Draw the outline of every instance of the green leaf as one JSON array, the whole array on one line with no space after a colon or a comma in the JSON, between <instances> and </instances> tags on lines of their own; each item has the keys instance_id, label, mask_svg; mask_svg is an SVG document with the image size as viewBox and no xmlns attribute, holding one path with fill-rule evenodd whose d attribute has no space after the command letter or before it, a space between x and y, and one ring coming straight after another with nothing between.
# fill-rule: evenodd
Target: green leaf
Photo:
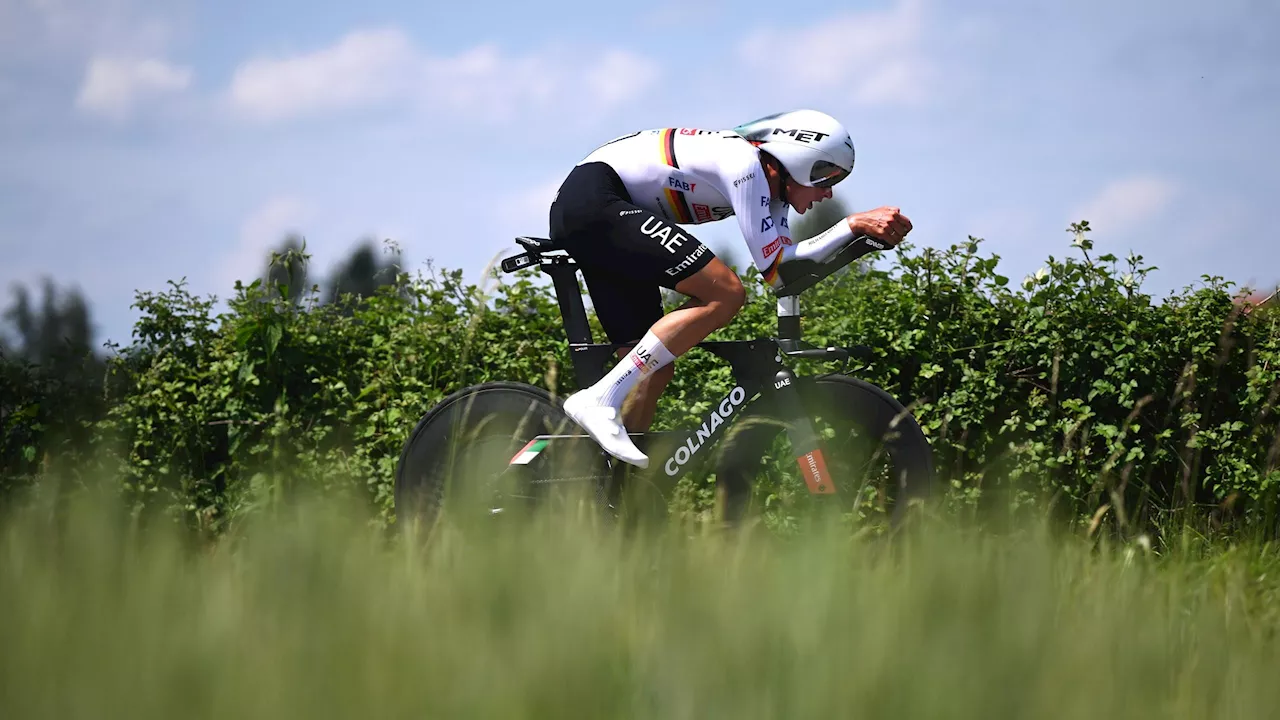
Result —
<instances>
[{"instance_id":1,"label":"green leaf","mask_svg":"<svg viewBox=\"0 0 1280 720\"><path fill-rule=\"evenodd\" d=\"M267 326L266 331L266 348L267 356L271 357L277 348L283 335L283 326L279 324L272 324Z\"/></svg>"}]
</instances>

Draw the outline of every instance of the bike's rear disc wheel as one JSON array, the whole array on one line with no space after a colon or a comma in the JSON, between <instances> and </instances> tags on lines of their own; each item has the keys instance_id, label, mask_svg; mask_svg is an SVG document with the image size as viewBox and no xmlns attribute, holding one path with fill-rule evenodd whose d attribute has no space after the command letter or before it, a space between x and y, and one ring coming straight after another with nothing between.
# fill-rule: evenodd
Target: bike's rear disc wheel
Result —
<instances>
[{"instance_id":1,"label":"bike's rear disc wheel","mask_svg":"<svg viewBox=\"0 0 1280 720\"><path fill-rule=\"evenodd\" d=\"M469 387L444 399L421 419L403 449L396 473L395 499L397 522L432 524L445 509L452 517L478 519L484 516L519 514L545 502L553 484L542 484L546 472L557 471L585 476L601 472L598 457L560 458L556 468L544 468L538 475L520 466L509 469L510 460L536 436L580 432L547 391L519 383L496 382Z\"/></svg>"},{"instance_id":2,"label":"bike's rear disc wheel","mask_svg":"<svg viewBox=\"0 0 1280 720\"><path fill-rule=\"evenodd\" d=\"M837 516L851 525L893 527L901 524L913 500L926 498L932 489L934 477L930 447L917 422L896 399L871 384L841 374L817 378L798 378L796 387L818 435L826 466L836 489L835 495L810 495L800 470L782 418L769 402L743 416L727 436L716 471L721 514L730 523L738 522L750 513L762 513L772 521L786 526L791 522L818 515Z\"/></svg>"}]
</instances>

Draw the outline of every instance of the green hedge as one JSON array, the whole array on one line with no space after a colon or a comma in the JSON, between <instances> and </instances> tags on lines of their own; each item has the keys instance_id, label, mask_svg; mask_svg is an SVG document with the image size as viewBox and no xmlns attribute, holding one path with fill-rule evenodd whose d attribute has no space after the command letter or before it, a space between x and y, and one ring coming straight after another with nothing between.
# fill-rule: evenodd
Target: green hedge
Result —
<instances>
[{"instance_id":1,"label":"green hedge","mask_svg":"<svg viewBox=\"0 0 1280 720\"><path fill-rule=\"evenodd\" d=\"M973 237L944 251L903 247L875 267L844 272L804 297L806 337L815 342L873 346L875 359L851 370L910 403L930 436L952 506L1019 505L1047 500L1073 519L1103 518L1127 527L1148 527L1189 508L1273 534L1280 481L1280 436L1275 407L1280 388L1280 316L1273 312L1242 313L1228 282L1215 276L1157 301L1140 290L1149 268L1140 257L1097 254L1084 223L1074 225L1071 258L1050 258L1039 273L1011 283ZM532 271L468 286L457 271L401 277L374 297L321 305L314 296L289 299L285 285L238 285L227 312L214 317L211 304L175 282L165 293L138 293L135 343L111 359L104 418L87 421L92 438L74 468L83 474L100 473L102 456L118 458L111 470L138 505L178 512L196 526L214 528L285 493L296 480L346 489L356 477L371 503L391 518L393 464L414 421L443 396L468 384L498 379L522 381L564 392L574 384L554 296L544 279ZM5 366L3 482L12 488L39 476L41 385ZM690 423L731 387L727 366L697 350L677 362L677 378L663 400L659 425ZM751 271L749 306L716 338L747 338L775 332L774 302ZM695 478L686 497L696 506L708 500L706 478Z\"/></svg>"}]
</instances>

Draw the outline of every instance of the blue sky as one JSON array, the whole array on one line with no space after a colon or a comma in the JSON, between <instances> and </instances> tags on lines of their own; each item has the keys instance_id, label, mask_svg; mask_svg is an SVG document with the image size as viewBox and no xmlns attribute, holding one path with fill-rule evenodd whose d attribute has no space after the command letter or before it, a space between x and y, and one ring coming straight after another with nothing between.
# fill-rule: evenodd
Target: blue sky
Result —
<instances>
[{"instance_id":1,"label":"blue sky","mask_svg":"<svg viewBox=\"0 0 1280 720\"><path fill-rule=\"evenodd\" d=\"M158 0L0 0L0 290L53 273L58 282L78 286L92 302L100 337L128 341L135 289L156 290L183 276L198 294L229 295L235 278L250 279L286 232L304 234L319 272L327 271L364 235L397 240L412 268L428 259L475 275L518 234L545 233L547 203L566 172L598 143L636 129L671 125L725 127L785 108L812 107L833 113L850 127L858 152L857 168L836 193L856 209L896 204L914 221L917 245L945 246L977 234L1002 258L1001 271L1017 279L1070 250L1067 223L1088 218L1099 247L1122 255L1132 249L1160 268L1146 286L1159 296L1209 273L1264 286L1280 280L1280 245L1269 227L1280 178L1280 43L1280 5L1272 0L1070 2L906 0L798 5L708 0L641 3L424 3L401 0L349 3ZM739 261L746 256L734 223L695 228L717 252Z\"/></svg>"}]
</instances>

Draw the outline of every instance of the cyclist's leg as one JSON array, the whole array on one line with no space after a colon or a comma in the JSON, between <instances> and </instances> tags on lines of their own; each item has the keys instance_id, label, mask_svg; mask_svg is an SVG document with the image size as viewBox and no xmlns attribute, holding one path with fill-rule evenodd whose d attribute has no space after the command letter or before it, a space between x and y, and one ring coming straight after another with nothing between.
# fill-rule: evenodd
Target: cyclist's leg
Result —
<instances>
[{"instance_id":1,"label":"cyclist's leg","mask_svg":"<svg viewBox=\"0 0 1280 720\"><path fill-rule=\"evenodd\" d=\"M741 308L745 300L745 290L736 274L717 258L693 276L677 284L676 291L692 296L684 305L659 319L650 329L675 356L682 355L715 330L727 325ZM659 397L674 375L674 363L658 369L640 381L624 406L623 416L626 427L632 431L645 431L651 426Z\"/></svg>"},{"instance_id":2,"label":"cyclist's leg","mask_svg":"<svg viewBox=\"0 0 1280 720\"><path fill-rule=\"evenodd\" d=\"M624 404L622 411L624 425L630 432L646 432L650 427L654 419L659 398L674 376L675 365L671 364L660 368L641 380L633 390ZM625 354L619 354L625 358Z\"/></svg>"},{"instance_id":3,"label":"cyclist's leg","mask_svg":"<svg viewBox=\"0 0 1280 720\"><path fill-rule=\"evenodd\" d=\"M584 277L597 315L610 341L624 345L617 353L622 360L648 332L654 331L674 355L682 354L713 331L729 322L741 306L745 293L736 275L722 261L715 259L693 276L677 284L676 290L692 297L679 308L663 316L658 288L613 270L590 265L583 268ZM674 375L674 364L661 367L641 377L621 406L623 423L630 432L646 431L652 423L659 397Z\"/></svg>"},{"instance_id":4,"label":"cyclist's leg","mask_svg":"<svg viewBox=\"0 0 1280 720\"><path fill-rule=\"evenodd\" d=\"M745 291L735 273L714 256L692 274L674 283L676 291L694 296L687 304L654 322L620 362L599 381L567 399L564 408L581 425L608 451L622 460L645 467L648 461L625 434L623 427L631 431L646 429L653 417L659 395L671 378L672 362L715 330L729 323L745 301ZM601 312L602 299L625 295L626 286L597 284L591 294L601 320L609 314ZM626 305L605 301L605 307ZM698 254L703 257L710 252L704 248ZM613 420L621 414L622 424ZM630 299L634 302L640 297L634 294Z\"/></svg>"},{"instance_id":5,"label":"cyclist's leg","mask_svg":"<svg viewBox=\"0 0 1280 720\"><path fill-rule=\"evenodd\" d=\"M563 409L615 457L646 467L647 459L632 443L620 421L624 402L641 380L660 370L720 326L728 323L744 302L745 292L737 276L692 234L633 204L613 170L598 162L577 167L563 185L551 210L551 233L570 253L588 275L625 277L631 282L588 282L592 298L603 323L607 314L601 305L654 307L658 286L672 288L695 299L664 318L657 303L657 316L625 357L597 383L567 398ZM666 385L660 379L646 391L636 421L644 421L657 397L653 390ZM635 342L634 328L624 339L610 332L613 342ZM636 283L645 283L645 291L636 290Z\"/></svg>"},{"instance_id":6,"label":"cyclist's leg","mask_svg":"<svg viewBox=\"0 0 1280 720\"><path fill-rule=\"evenodd\" d=\"M745 302L745 290L736 273L718 258L714 258L701 270L677 283L674 288L678 292L691 297L691 301L661 318L651 329L674 355L682 355L714 331L730 323Z\"/></svg>"},{"instance_id":7,"label":"cyclist's leg","mask_svg":"<svg viewBox=\"0 0 1280 720\"><path fill-rule=\"evenodd\" d=\"M616 352L618 360L625 358L638 342L663 315L659 285L613 269L578 260L597 317L610 342L621 345ZM671 378L675 366L669 365L643 376L623 403L622 410L623 425L631 432L642 432L648 429L654 413L650 405L656 406L657 399Z\"/></svg>"}]
</instances>

